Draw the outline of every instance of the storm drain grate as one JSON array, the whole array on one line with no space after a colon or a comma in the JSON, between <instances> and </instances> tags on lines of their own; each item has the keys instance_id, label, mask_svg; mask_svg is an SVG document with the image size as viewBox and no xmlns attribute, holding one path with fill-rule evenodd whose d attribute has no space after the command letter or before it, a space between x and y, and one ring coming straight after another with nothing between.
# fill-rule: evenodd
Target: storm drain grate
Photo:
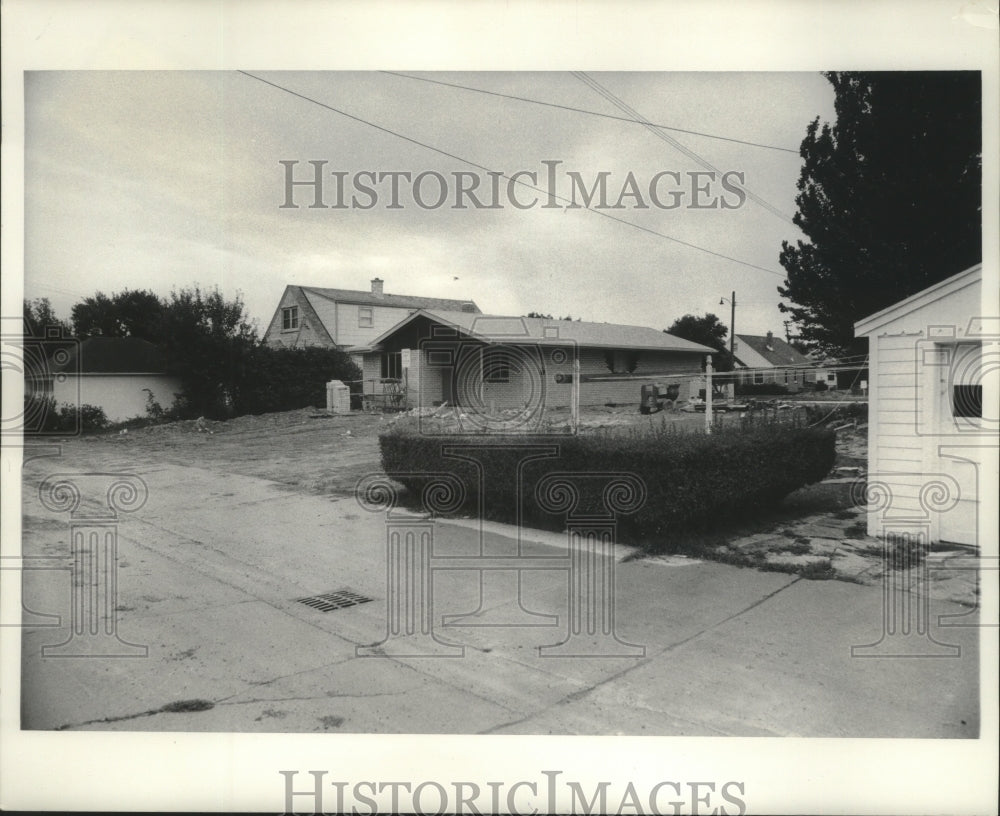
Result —
<instances>
[{"instance_id":1,"label":"storm drain grate","mask_svg":"<svg viewBox=\"0 0 1000 816\"><path fill-rule=\"evenodd\" d=\"M296 602L309 606L323 612L333 611L373 601L373 599L347 589L343 589L328 593L296 599Z\"/></svg>"}]
</instances>

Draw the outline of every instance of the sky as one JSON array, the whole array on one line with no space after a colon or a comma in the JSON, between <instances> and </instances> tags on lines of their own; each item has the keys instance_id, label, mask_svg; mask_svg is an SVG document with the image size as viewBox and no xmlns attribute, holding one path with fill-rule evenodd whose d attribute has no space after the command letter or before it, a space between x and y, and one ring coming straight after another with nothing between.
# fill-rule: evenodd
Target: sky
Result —
<instances>
[{"instance_id":1,"label":"sky","mask_svg":"<svg viewBox=\"0 0 1000 816\"><path fill-rule=\"evenodd\" d=\"M25 298L50 298L58 316L68 318L72 304L95 293L149 288L161 296L194 285L241 297L263 333L287 284L369 290L371 277L381 277L387 293L473 299L487 314L545 314L663 328L684 314L713 312L729 325L731 292L736 291L736 332L785 334L777 289L785 277L778 260L782 241L804 238L791 222L801 161L797 151L810 120L833 121L833 89L819 73L599 73L541 72L415 73L408 77L379 72L42 71L25 74ZM316 207L313 188L298 184L286 202L286 172L296 180L313 179L312 162L323 162L322 207ZM455 206L460 179L485 206L492 203L491 185L497 182L497 207ZM580 185L591 188L604 177L608 199L581 206ZM540 193L517 184L511 197L507 179L520 171L535 172ZM679 129L654 131L630 120L636 113L653 123ZM398 207L389 207L392 173L399 173ZM550 166L556 182L554 202L545 196ZM344 208L337 208L337 178L343 179ZM747 196L737 194L738 175L742 174ZM445 182L446 201L439 207L440 179Z\"/></svg>"}]
</instances>

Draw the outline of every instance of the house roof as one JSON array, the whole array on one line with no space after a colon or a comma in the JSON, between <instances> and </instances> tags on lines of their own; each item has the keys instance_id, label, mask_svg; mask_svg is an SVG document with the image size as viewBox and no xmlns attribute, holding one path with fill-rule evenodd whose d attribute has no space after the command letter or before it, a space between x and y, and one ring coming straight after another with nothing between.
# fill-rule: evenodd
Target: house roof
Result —
<instances>
[{"instance_id":1,"label":"house roof","mask_svg":"<svg viewBox=\"0 0 1000 816\"><path fill-rule=\"evenodd\" d=\"M744 344L766 360L772 367L799 366L807 366L815 364L813 360L798 351L784 340L772 335L770 339L766 336L736 334L735 338L740 344ZM741 363L746 364L740 357L740 351L738 346L733 356Z\"/></svg>"},{"instance_id":2,"label":"house roof","mask_svg":"<svg viewBox=\"0 0 1000 816\"><path fill-rule=\"evenodd\" d=\"M112 337L94 336L86 339L72 349L64 362L53 366L53 372L92 374L164 373L165 369L164 356L160 348L147 340L131 337Z\"/></svg>"},{"instance_id":3,"label":"house roof","mask_svg":"<svg viewBox=\"0 0 1000 816\"><path fill-rule=\"evenodd\" d=\"M917 309L932 303L970 285L982 280L982 264L980 263L918 292L904 299L858 321L854 325L854 332L856 337L867 335L884 325Z\"/></svg>"},{"instance_id":4,"label":"house roof","mask_svg":"<svg viewBox=\"0 0 1000 816\"><path fill-rule=\"evenodd\" d=\"M370 291L359 291L328 288L298 287L303 291L316 294L332 301L362 305L385 306L399 308L449 310L461 311L465 307L471 307L477 314L481 311L473 300L448 299L406 295L386 294L377 294Z\"/></svg>"},{"instance_id":5,"label":"house roof","mask_svg":"<svg viewBox=\"0 0 1000 816\"><path fill-rule=\"evenodd\" d=\"M370 350L419 317L424 317L440 324L452 326L466 336L489 344L508 344L529 343L535 345L561 345L568 341L582 347L601 348L662 350L695 353L714 353L714 349L647 327L542 318L475 314L466 312L422 309L413 313L375 339L370 345L350 350L356 352Z\"/></svg>"}]
</instances>

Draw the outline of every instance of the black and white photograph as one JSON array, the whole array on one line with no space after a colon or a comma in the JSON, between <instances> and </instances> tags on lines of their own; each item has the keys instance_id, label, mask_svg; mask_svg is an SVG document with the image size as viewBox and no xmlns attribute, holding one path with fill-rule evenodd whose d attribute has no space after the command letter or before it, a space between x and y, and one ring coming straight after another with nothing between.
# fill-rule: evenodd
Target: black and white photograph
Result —
<instances>
[{"instance_id":1,"label":"black and white photograph","mask_svg":"<svg viewBox=\"0 0 1000 816\"><path fill-rule=\"evenodd\" d=\"M723 27L734 52L637 57L601 27L619 19L607 6L483 5L476 14L445 3L305 4L286 18L260 5L140 4L152 17L42 3L5 10L3 288L2 791L4 809L521 813L988 812L996 803L1000 305L998 301L996 19L983 4L914 3L916 30L940 28L940 43L869 36L853 48L809 25L802 4L760 3L752 30L786 59L743 47L734 20ZM635 6L621 18L636 43L671 45L667 21L721 25L725 13ZM835 30L853 30L869 10L874 31L891 31L890 4L814 4ZM612 43L606 57L556 42L548 60L542 34L563 30L570 42ZM79 761L63 789L47 780L63 752ZM505 37L525 15L541 27L521 45ZM327 27L346 55L307 51ZM817 54L782 41L816 36ZM403 37L406 20L427 42Z\"/></svg>"}]
</instances>

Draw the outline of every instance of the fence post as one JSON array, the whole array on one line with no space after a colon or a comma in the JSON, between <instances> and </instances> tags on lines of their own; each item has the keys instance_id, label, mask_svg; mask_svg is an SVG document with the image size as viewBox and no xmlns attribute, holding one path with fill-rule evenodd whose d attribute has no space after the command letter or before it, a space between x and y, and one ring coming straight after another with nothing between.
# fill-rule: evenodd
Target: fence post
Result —
<instances>
[{"instance_id":1,"label":"fence post","mask_svg":"<svg viewBox=\"0 0 1000 816\"><path fill-rule=\"evenodd\" d=\"M710 435L712 431L712 357L710 354L706 356L706 387L705 391L706 395L705 416L705 426L706 434Z\"/></svg>"},{"instance_id":2,"label":"fence post","mask_svg":"<svg viewBox=\"0 0 1000 816\"><path fill-rule=\"evenodd\" d=\"M572 428L577 429L579 420L579 400L581 383L580 382L580 363L578 354L574 354L571 396L571 410Z\"/></svg>"}]
</instances>

